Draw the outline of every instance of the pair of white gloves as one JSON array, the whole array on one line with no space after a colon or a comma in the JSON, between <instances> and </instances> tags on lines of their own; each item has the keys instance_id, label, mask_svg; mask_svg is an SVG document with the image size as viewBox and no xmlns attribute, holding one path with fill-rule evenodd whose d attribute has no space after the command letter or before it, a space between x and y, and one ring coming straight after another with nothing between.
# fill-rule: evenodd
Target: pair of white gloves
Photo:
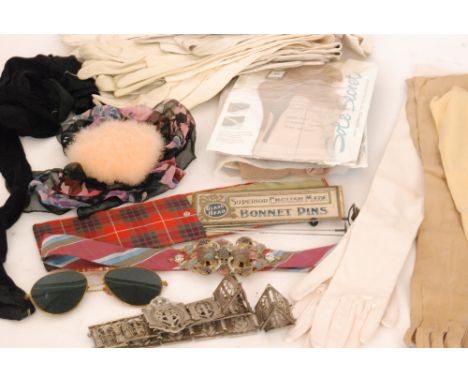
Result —
<instances>
[{"instance_id":1,"label":"pair of white gloves","mask_svg":"<svg viewBox=\"0 0 468 382\"><path fill-rule=\"evenodd\" d=\"M306 345L316 347L357 347L368 342L381 324L385 326L394 326L398 317L397 303L392 296L401 270L407 258L423 217L423 175L421 162L411 139L405 111L403 109L373 180L367 199L357 218L339 243L304 279L290 294L295 303L293 313L298 320L289 334L289 342L304 337Z\"/></svg>"},{"instance_id":2,"label":"pair of white gloves","mask_svg":"<svg viewBox=\"0 0 468 382\"><path fill-rule=\"evenodd\" d=\"M346 35L338 37L334 35L168 35L144 36L63 36L63 42L76 48L73 54L83 63L78 75L80 79L94 78L101 94L93 96L95 103L102 103L121 107L142 104L153 107L165 99L177 99L187 107L192 108L210 99L220 92L231 79L240 74L264 70L293 68L305 65L320 65L340 58L342 53L342 41L361 56L367 56L372 48L370 40L360 36Z\"/></svg>"}]
</instances>

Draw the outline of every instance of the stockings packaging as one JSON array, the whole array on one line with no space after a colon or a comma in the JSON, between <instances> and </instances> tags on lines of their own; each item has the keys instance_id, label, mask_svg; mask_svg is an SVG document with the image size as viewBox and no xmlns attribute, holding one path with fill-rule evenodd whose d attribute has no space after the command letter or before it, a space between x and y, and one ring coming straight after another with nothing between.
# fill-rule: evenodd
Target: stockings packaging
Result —
<instances>
[{"instance_id":1,"label":"stockings packaging","mask_svg":"<svg viewBox=\"0 0 468 382\"><path fill-rule=\"evenodd\" d=\"M343 166L348 167L367 167L366 144L366 129L367 117L377 72L375 64L362 61L348 60L347 61L317 66L307 66L286 70L276 70L257 72L240 76L228 93L222 106L208 146L209 150L244 159L279 162L290 168L303 168Z\"/></svg>"}]
</instances>

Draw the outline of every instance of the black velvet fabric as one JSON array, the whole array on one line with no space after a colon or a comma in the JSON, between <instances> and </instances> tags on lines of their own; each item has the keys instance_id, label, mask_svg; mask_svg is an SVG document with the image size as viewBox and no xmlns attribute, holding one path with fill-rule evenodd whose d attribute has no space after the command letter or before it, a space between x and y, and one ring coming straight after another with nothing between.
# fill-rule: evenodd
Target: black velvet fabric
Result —
<instances>
[{"instance_id":1,"label":"black velvet fabric","mask_svg":"<svg viewBox=\"0 0 468 382\"><path fill-rule=\"evenodd\" d=\"M70 112L81 113L92 107L91 95L98 92L93 80L81 81L75 76L81 65L73 56L63 57L39 55L33 58L13 57L6 63L0 79L0 171L5 180L6 187L10 194L5 204L0 208L0 318L20 320L34 312L34 307L22 291L5 272L3 265L6 259L7 249L6 231L17 221L28 202L28 186L32 178L32 172L19 139L20 135L41 138L54 136L60 130L60 124Z\"/></svg>"}]
</instances>

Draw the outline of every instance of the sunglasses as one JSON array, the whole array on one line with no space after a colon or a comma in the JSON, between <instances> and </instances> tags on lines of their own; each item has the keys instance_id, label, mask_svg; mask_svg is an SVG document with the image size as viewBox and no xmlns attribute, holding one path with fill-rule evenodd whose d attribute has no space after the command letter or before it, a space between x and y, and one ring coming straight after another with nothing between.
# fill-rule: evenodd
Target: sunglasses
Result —
<instances>
[{"instance_id":1,"label":"sunglasses","mask_svg":"<svg viewBox=\"0 0 468 382\"><path fill-rule=\"evenodd\" d=\"M87 277L82 273L72 270L68 270L50 274L39 279L33 286L31 290L30 296L36 307L46 312L54 314L60 314L65 313L76 307L81 301L86 291L96 291L89 288ZM109 270L104 274L103 281L106 290L124 302L131 305L146 305L154 298L160 294L163 285L168 285L155 273L147 269L146 268L118 268Z\"/></svg>"}]
</instances>

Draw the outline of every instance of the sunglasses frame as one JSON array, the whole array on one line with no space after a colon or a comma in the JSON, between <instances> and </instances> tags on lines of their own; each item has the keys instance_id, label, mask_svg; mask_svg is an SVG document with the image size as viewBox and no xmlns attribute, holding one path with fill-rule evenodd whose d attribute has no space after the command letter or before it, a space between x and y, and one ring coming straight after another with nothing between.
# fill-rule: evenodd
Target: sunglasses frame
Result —
<instances>
[{"instance_id":1,"label":"sunglasses frame","mask_svg":"<svg viewBox=\"0 0 468 382\"><path fill-rule=\"evenodd\" d=\"M37 309L47 314L55 316L69 313L78 307L81 303L84 297L87 292L98 292L103 291L109 295L113 296L126 305L134 307L143 306L147 304L130 304L119 297L114 293L105 280L105 276L111 271L119 269L143 269L154 273L161 279L161 291L159 295L161 294L163 287L167 287L168 283L164 280L155 272L143 267L121 267L117 268L101 267L102 268L86 269L81 270L79 269L61 269L55 270L37 280L33 285L30 292L27 294L27 298L32 302ZM86 286L85 290L80 299L74 307L62 313L55 313L46 311L37 304L32 295L32 290L39 281L51 275L66 272L72 272L80 274L85 278ZM101 284L91 285L89 283L89 276L98 273L103 273L100 276L101 280ZM92 286L103 285L102 289L92 289Z\"/></svg>"}]
</instances>

